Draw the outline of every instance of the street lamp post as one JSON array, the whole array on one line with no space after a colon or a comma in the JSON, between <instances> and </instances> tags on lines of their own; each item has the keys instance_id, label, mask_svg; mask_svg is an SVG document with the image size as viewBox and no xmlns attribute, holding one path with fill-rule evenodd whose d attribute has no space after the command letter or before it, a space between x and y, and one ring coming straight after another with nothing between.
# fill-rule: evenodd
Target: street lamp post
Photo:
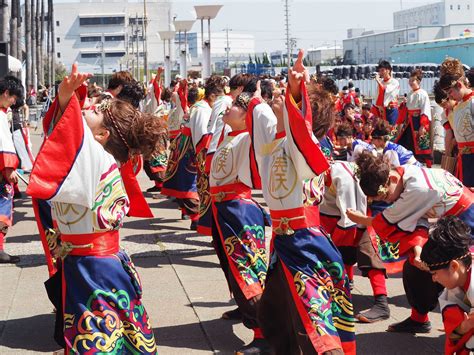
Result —
<instances>
[{"instance_id":1,"label":"street lamp post","mask_svg":"<svg viewBox=\"0 0 474 355\"><path fill-rule=\"evenodd\" d=\"M174 39L176 31L172 30L168 31L159 31L158 33L164 45L164 56L165 78L165 87L169 86L171 82L171 40ZM168 42L168 54L166 54L166 42Z\"/></svg>"},{"instance_id":2,"label":"street lamp post","mask_svg":"<svg viewBox=\"0 0 474 355\"><path fill-rule=\"evenodd\" d=\"M187 78L187 34L191 29L195 22L195 20L175 20L174 23L175 29L178 33L179 48L180 52L179 54L180 60L180 74L183 78ZM184 34L184 48L185 49L181 50L181 42L182 44L181 32L185 33Z\"/></svg>"},{"instance_id":3,"label":"street lamp post","mask_svg":"<svg viewBox=\"0 0 474 355\"><path fill-rule=\"evenodd\" d=\"M201 40L203 61L202 78L207 79L211 74L211 38L210 21L215 18L222 7L222 5L204 5L202 6L194 6L196 12L196 16L201 22ZM208 25L208 39L206 42L204 39L204 20L207 19Z\"/></svg>"}]
</instances>

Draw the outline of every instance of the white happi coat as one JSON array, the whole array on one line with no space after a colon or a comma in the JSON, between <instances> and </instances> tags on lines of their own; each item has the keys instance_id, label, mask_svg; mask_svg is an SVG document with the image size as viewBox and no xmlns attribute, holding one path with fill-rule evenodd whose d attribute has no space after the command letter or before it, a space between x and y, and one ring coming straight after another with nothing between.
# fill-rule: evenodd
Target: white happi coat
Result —
<instances>
[{"instance_id":1,"label":"white happi coat","mask_svg":"<svg viewBox=\"0 0 474 355\"><path fill-rule=\"evenodd\" d=\"M400 196L393 204L390 208L385 209L382 213L386 220L391 224L396 224L402 231L412 232L416 229L417 225L424 225L428 226L428 221L423 217L429 212L434 212L437 218L444 216L446 212L456 205L463 192L463 185L458 179L443 169L434 169L423 168L413 165L406 165L401 168L404 169L403 180L403 191Z\"/></svg>"},{"instance_id":2,"label":"white happi coat","mask_svg":"<svg viewBox=\"0 0 474 355\"><path fill-rule=\"evenodd\" d=\"M383 103L383 107L388 107L391 102L397 102L400 89L399 81L393 78L390 78L388 81L382 80L382 89L379 83L379 89L377 103Z\"/></svg>"},{"instance_id":3,"label":"white happi coat","mask_svg":"<svg viewBox=\"0 0 474 355\"><path fill-rule=\"evenodd\" d=\"M408 94L407 99L406 106L408 110L420 110L420 115L426 115L431 122L431 118L432 120L431 113L431 108L429 96L425 90L421 88L415 91L412 91Z\"/></svg>"},{"instance_id":4,"label":"white happi coat","mask_svg":"<svg viewBox=\"0 0 474 355\"><path fill-rule=\"evenodd\" d=\"M214 103L208 126L208 131L212 136L209 146L208 150L208 154L213 154L216 150L218 146L221 135L225 135L231 131L230 127L223 122L222 118L228 108L232 107L232 97L227 95L220 96Z\"/></svg>"},{"instance_id":5,"label":"white happi coat","mask_svg":"<svg viewBox=\"0 0 474 355\"><path fill-rule=\"evenodd\" d=\"M330 174L331 185L325 189L323 200L319 207L321 213L333 217L340 217L337 223L338 226L344 229L350 228L357 225L349 219L346 213L348 208L367 214L367 199L360 186L357 178L355 175L355 163L341 162L332 163L329 171L325 173Z\"/></svg>"}]
</instances>

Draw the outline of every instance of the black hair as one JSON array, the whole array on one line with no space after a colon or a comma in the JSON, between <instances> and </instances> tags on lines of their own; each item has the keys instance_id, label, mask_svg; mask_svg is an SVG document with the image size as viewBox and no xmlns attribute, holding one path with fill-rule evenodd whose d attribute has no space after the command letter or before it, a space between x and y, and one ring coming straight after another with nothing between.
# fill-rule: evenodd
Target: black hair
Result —
<instances>
[{"instance_id":1,"label":"black hair","mask_svg":"<svg viewBox=\"0 0 474 355\"><path fill-rule=\"evenodd\" d=\"M199 89L196 87L193 87L189 88L187 97L188 103L189 105L193 105L198 101L199 95Z\"/></svg>"},{"instance_id":2,"label":"black hair","mask_svg":"<svg viewBox=\"0 0 474 355\"><path fill-rule=\"evenodd\" d=\"M335 136L338 137L352 137L353 135L353 127L351 126L347 123L343 123L336 128Z\"/></svg>"},{"instance_id":3,"label":"black hair","mask_svg":"<svg viewBox=\"0 0 474 355\"><path fill-rule=\"evenodd\" d=\"M354 87L354 86L353 82L349 82L348 84L348 88L350 89Z\"/></svg>"},{"instance_id":4,"label":"black hair","mask_svg":"<svg viewBox=\"0 0 474 355\"><path fill-rule=\"evenodd\" d=\"M261 83L261 95L263 99L268 100L272 100L273 98L273 86L270 80L262 80Z\"/></svg>"},{"instance_id":5,"label":"black hair","mask_svg":"<svg viewBox=\"0 0 474 355\"><path fill-rule=\"evenodd\" d=\"M440 105L449 98L444 90L442 90L439 80L435 81L433 88L433 92L435 101L438 105Z\"/></svg>"},{"instance_id":6,"label":"black hair","mask_svg":"<svg viewBox=\"0 0 474 355\"><path fill-rule=\"evenodd\" d=\"M343 86L342 91L344 91L348 90L348 86Z\"/></svg>"},{"instance_id":7,"label":"black hair","mask_svg":"<svg viewBox=\"0 0 474 355\"><path fill-rule=\"evenodd\" d=\"M430 233L429 238L423 248L421 255L421 260L426 263L430 270L437 270L449 267L450 260L460 260L466 267L470 267L472 261L470 252L470 247L472 242L471 231L467 224L455 216L446 216L439 219L435 227Z\"/></svg>"},{"instance_id":8,"label":"black hair","mask_svg":"<svg viewBox=\"0 0 474 355\"><path fill-rule=\"evenodd\" d=\"M145 95L143 86L135 80L129 83L125 83L121 91L117 96L117 98L130 103L134 108L138 108L140 103L144 99Z\"/></svg>"},{"instance_id":9,"label":"black hair","mask_svg":"<svg viewBox=\"0 0 474 355\"><path fill-rule=\"evenodd\" d=\"M381 60L378 65L376 70L385 69L392 71L392 67L389 61L385 60Z\"/></svg>"},{"instance_id":10,"label":"black hair","mask_svg":"<svg viewBox=\"0 0 474 355\"><path fill-rule=\"evenodd\" d=\"M351 103L349 103L345 105L343 109L344 112L346 109L355 109L355 105Z\"/></svg>"},{"instance_id":11,"label":"black hair","mask_svg":"<svg viewBox=\"0 0 474 355\"><path fill-rule=\"evenodd\" d=\"M370 151L363 151L356 160L359 170L358 174L360 182L359 183L362 190L367 197L376 197L379 192L379 187L387 184L391 168L388 159L383 155L375 157Z\"/></svg>"},{"instance_id":12,"label":"black hair","mask_svg":"<svg viewBox=\"0 0 474 355\"><path fill-rule=\"evenodd\" d=\"M374 129L372 133L372 138L381 138L387 141L389 140L389 136L391 132L391 128L389 123L387 121L383 120L379 120Z\"/></svg>"},{"instance_id":13,"label":"black hair","mask_svg":"<svg viewBox=\"0 0 474 355\"><path fill-rule=\"evenodd\" d=\"M259 80L256 76L252 75L249 80L246 84L243 89L243 92L253 93L256 91L257 85L258 80ZM261 82L262 84L262 81Z\"/></svg>"},{"instance_id":14,"label":"black hair","mask_svg":"<svg viewBox=\"0 0 474 355\"><path fill-rule=\"evenodd\" d=\"M221 95L225 93L225 89L226 83L225 79L221 76L217 75L211 75L206 81L205 86L204 84L205 92L205 96L207 100L212 94L218 95Z\"/></svg>"},{"instance_id":15,"label":"black hair","mask_svg":"<svg viewBox=\"0 0 474 355\"><path fill-rule=\"evenodd\" d=\"M245 87L250 80L254 77L250 74L246 73L241 73L235 75L230 79L228 84L230 88L230 89L234 90L241 86Z\"/></svg>"},{"instance_id":16,"label":"black hair","mask_svg":"<svg viewBox=\"0 0 474 355\"><path fill-rule=\"evenodd\" d=\"M15 96L18 98L23 98L24 96L24 90L21 80L13 76L5 76L4 78L0 80L0 94L2 94L8 91L10 96Z\"/></svg>"},{"instance_id":17,"label":"black hair","mask_svg":"<svg viewBox=\"0 0 474 355\"><path fill-rule=\"evenodd\" d=\"M371 109L371 105L369 104L363 104L362 106L362 110L366 110L370 111Z\"/></svg>"},{"instance_id":18,"label":"black hair","mask_svg":"<svg viewBox=\"0 0 474 355\"><path fill-rule=\"evenodd\" d=\"M21 98L17 97L17 99L15 103L10 107L13 110L17 110L24 106L25 105L25 101L24 98Z\"/></svg>"},{"instance_id":19,"label":"black hair","mask_svg":"<svg viewBox=\"0 0 474 355\"><path fill-rule=\"evenodd\" d=\"M339 91L338 87L337 87L336 83L333 79L326 77L323 76L323 77L318 78L317 83L322 85L323 89L330 93L334 95L338 95Z\"/></svg>"}]
</instances>

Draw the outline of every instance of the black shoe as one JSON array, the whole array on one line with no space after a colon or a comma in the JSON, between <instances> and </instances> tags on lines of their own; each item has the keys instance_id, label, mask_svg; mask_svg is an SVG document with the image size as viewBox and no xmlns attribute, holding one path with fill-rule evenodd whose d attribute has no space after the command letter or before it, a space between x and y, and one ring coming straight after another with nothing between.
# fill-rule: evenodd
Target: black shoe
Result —
<instances>
[{"instance_id":1,"label":"black shoe","mask_svg":"<svg viewBox=\"0 0 474 355\"><path fill-rule=\"evenodd\" d=\"M251 355L264 354L272 354L271 349L269 344L265 339L259 338L260 339L255 339L250 343L249 344L244 346L235 352L235 355L246 355L253 354Z\"/></svg>"},{"instance_id":2,"label":"black shoe","mask_svg":"<svg viewBox=\"0 0 474 355\"><path fill-rule=\"evenodd\" d=\"M190 230L192 230L197 231L198 223L198 221L192 221L190 226Z\"/></svg>"},{"instance_id":3,"label":"black shoe","mask_svg":"<svg viewBox=\"0 0 474 355\"><path fill-rule=\"evenodd\" d=\"M229 320L242 320L242 315L238 307L234 309L223 313L222 315L222 319Z\"/></svg>"},{"instance_id":4,"label":"black shoe","mask_svg":"<svg viewBox=\"0 0 474 355\"><path fill-rule=\"evenodd\" d=\"M8 254L3 251L0 251L0 263L8 263L15 264L19 262L20 260L21 259L17 256L13 256Z\"/></svg>"},{"instance_id":5,"label":"black shoe","mask_svg":"<svg viewBox=\"0 0 474 355\"><path fill-rule=\"evenodd\" d=\"M23 196L22 192L18 191L19 192L15 192L13 198L15 199L19 199L23 198Z\"/></svg>"},{"instance_id":6,"label":"black shoe","mask_svg":"<svg viewBox=\"0 0 474 355\"><path fill-rule=\"evenodd\" d=\"M386 295L379 295L375 297L375 302L373 306L369 310L360 313L356 315L356 319L363 323L373 323L379 321L388 319L390 316L390 310L388 304Z\"/></svg>"},{"instance_id":7,"label":"black shoe","mask_svg":"<svg viewBox=\"0 0 474 355\"><path fill-rule=\"evenodd\" d=\"M412 333L429 333L431 330L431 323L430 321L422 323L414 321L409 317L403 321L398 323L393 324L388 327L387 331L391 332Z\"/></svg>"},{"instance_id":8,"label":"black shoe","mask_svg":"<svg viewBox=\"0 0 474 355\"><path fill-rule=\"evenodd\" d=\"M160 192L161 190L161 188L156 186L154 186L152 187L147 189L146 192L152 193L155 192Z\"/></svg>"}]
</instances>

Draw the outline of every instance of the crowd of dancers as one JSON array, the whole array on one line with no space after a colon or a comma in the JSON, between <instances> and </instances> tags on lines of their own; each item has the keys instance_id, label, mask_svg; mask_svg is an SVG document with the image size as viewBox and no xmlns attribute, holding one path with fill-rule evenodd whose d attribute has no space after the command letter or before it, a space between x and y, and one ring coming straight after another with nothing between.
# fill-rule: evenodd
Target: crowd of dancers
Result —
<instances>
[{"instance_id":1,"label":"crowd of dancers","mask_svg":"<svg viewBox=\"0 0 474 355\"><path fill-rule=\"evenodd\" d=\"M44 139L30 174L26 193L31 197L50 276L45 287L56 311L55 340L69 353L155 354L159 349L153 335L152 324L141 301L142 285L130 257L121 249L119 231L126 216L147 218L153 215L135 178L142 167L154 185L148 191L173 199L193 231L209 236L237 308L223 314L223 319L240 319L253 334L253 341L237 350L235 354L356 354L355 322L371 323L390 318L386 280L389 274L401 272L411 314L404 320L389 326L388 332L430 333L429 313L440 303L446 334L446 354L468 354L474 347L474 313L470 313L474 300L470 249L474 228L474 94L461 62L447 58L433 90L436 103L444 109L445 157L453 163L434 169L431 139L432 121L429 94L421 88L423 73L419 70L412 71L409 82L412 91L401 101L398 81L392 77L390 62L380 61L377 74L378 95L370 105L351 84L340 92L331 78L308 75L301 50L287 77L269 78L240 73L230 78L214 75L204 81L177 77L168 88L162 84L162 68L145 87L126 72L115 72L106 91L87 82L90 75L78 72L76 64L59 86L57 96L43 119ZM2 173L0 211L0 261L8 264L20 261L3 250L3 239L12 222L13 187L18 181L17 168L25 164L13 142L9 125L10 107L22 101L24 91L19 80L9 76L0 80L0 169ZM355 313L351 297L355 264L371 284L375 302L369 310ZM262 190L265 207L258 203L252 196L254 190ZM266 227L272 227L269 251L267 245Z\"/></svg>"}]
</instances>

